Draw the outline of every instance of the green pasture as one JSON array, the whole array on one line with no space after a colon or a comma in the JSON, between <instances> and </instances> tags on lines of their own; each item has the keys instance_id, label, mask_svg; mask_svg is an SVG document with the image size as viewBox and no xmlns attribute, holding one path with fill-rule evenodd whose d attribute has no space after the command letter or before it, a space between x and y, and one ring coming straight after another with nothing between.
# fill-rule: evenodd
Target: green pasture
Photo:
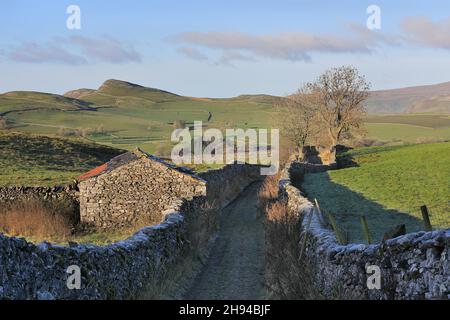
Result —
<instances>
[{"instance_id":1,"label":"green pasture","mask_svg":"<svg viewBox=\"0 0 450 320\"><path fill-rule=\"evenodd\" d=\"M432 225L436 228L450 228L450 142L427 144L386 147L375 147L358 149L343 155L354 162L354 167L314 174L307 174L302 186L310 199L317 198L322 208L335 215L340 226L349 233L350 242L359 242L364 240L359 218L363 213L367 218L372 237L379 241L386 230L400 224L405 224L408 232L424 230L420 206L427 205L430 212Z\"/></svg>"}]
</instances>

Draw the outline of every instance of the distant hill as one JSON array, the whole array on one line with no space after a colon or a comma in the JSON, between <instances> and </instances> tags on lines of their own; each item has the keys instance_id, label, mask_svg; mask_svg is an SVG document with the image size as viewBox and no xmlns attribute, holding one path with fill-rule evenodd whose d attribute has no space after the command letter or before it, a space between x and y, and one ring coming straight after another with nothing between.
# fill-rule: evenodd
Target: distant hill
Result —
<instances>
[{"instance_id":1,"label":"distant hill","mask_svg":"<svg viewBox=\"0 0 450 320\"><path fill-rule=\"evenodd\" d=\"M6 120L7 130L45 134L57 134L67 136L79 135L100 143L130 149L138 146L149 152L164 152L157 150L162 146L168 146L175 121L182 120L189 124L201 120L217 128L233 127L248 128L266 127L273 117L274 110L273 105L279 97L267 95L244 95L232 98L187 97L163 90L144 86L120 80L110 79L101 84L98 89L82 88L67 92L63 95L50 94L37 92L13 92L0 94L0 117Z\"/></svg>"},{"instance_id":2,"label":"distant hill","mask_svg":"<svg viewBox=\"0 0 450 320\"><path fill-rule=\"evenodd\" d=\"M211 98L186 97L174 93L159 89L147 87L124 81L111 79L106 81L97 89L82 88L66 92L63 96L52 94L28 91L17 91L0 94L0 116L5 112L34 110L41 108L52 108L56 110L72 111L81 110L94 110L99 107L151 107L157 104L166 103L189 102L238 102L264 104L273 106L283 97L261 94L246 94L231 98L223 98L219 99ZM372 91L365 105L369 113L373 114L388 113L450 113L450 82L440 83L441 84L418 86L387 90Z\"/></svg>"},{"instance_id":3,"label":"distant hill","mask_svg":"<svg viewBox=\"0 0 450 320\"><path fill-rule=\"evenodd\" d=\"M104 82L97 90L89 89L80 89L67 92L63 96L73 98L82 99L99 105L124 106L131 104L140 104L143 106L151 105L155 103L185 101L189 100L199 102L211 102L215 100L234 101L242 101L260 103L273 104L281 98L274 96L262 94L252 95L242 95L231 98L223 98L219 99L209 98L187 97L178 95L164 90L154 88L146 87L136 84L119 80L111 79Z\"/></svg>"},{"instance_id":4,"label":"distant hill","mask_svg":"<svg viewBox=\"0 0 450 320\"><path fill-rule=\"evenodd\" d=\"M97 91L93 89L89 89L83 88L81 89L73 90L65 93L64 96L67 97L77 99L82 99L86 96L87 96L96 92Z\"/></svg>"},{"instance_id":5,"label":"distant hill","mask_svg":"<svg viewBox=\"0 0 450 320\"><path fill-rule=\"evenodd\" d=\"M143 86L125 81L110 79L101 84L98 89L82 88L70 91L62 95L28 91L17 91L0 94L0 115L4 128L22 132L68 136L78 135L96 142L125 149L131 149L137 146L149 152L167 154L173 129L173 123L182 119L189 127L196 121L203 120L208 128L265 128L272 127L277 116L277 110L274 106L284 98L265 94L247 94L229 98L187 97L163 90ZM450 113L450 83L372 92L368 105L369 113L432 113ZM444 138L450 136L446 125L437 129L426 127L419 133L416 127L405 127L405 123L413 122L421 125L423 121L434 123L445 121L440 118L409 118L401 119L381 118L375 114L374 119L366 121L370 132L382 133L383 139L388 140L393 136L399 136L399 129L407 129L418 138L431 136ZM392 120L396 123L401 122L400 127L392 125ZM410 133L402 135L409 138Z\"/></svg>"},{"instance_id":6,"label":"distant hill","mask_svg":"<svg viewBox=\"0 0 450 320\"><path fill-rule=\"evenodd\" d=\"M240 95L230 99L233 100L241 100L258 103L265 103L275 105L283 98L278 96L269 95L263 94L258 94L250 95L252 94L247 94L245 95Z\"/></svg>"},{"instance_id":7,"label":"distant hill","mask_svg":"<svg viewBox=\"0 0 450 320\"><path fill-rule=\"evenodd\" d=\"M406 112L411 113L422 113L426 112L441 113L450 113L450 94L446 95L442 95L432 98L420 101L415 103L411 106L406 109Z\"/></svg>"},{"instance_id":8,"label":"distant hill","mask_svg":"<svg viewBox=\"0 0 450 320\"><path fill-rule=\"evenodd\" d=\"M111 79L104 82L97 90L84 88L71 91L64 94L65 97L69 97L81 99L102 106L114 106L119 107L133 105L150 106L155 103L171 101L178 101L186 99L186 98L170 92L158 89L146 87L125 81Z\"/></svg>"},{"instance_id":9,"label":"distant hill","mask_svg":"<svg viewBox=\"0 0 450 320\"><path fill-rule=\"evenodd\" d=\"M158 89L146 87L128 82L112 79L106 81L101 85L97 91L97 93L120 97L127 96L135 97L150 100L156 102L171 100L177 100L184 97L175 94L170 92Z\"/></svg>"},{"instance_id":10,"label":"distant hill","mask_svg":"<svg viewBox=\"0 0 450 320\"><path fill-rule=\"evenodd\" d=\"M450 113L450 100L447 102L445 97L450 98L450 82L440 83L441 84L419 86L388 90L372 91L366 105L369 113L391 113L414 112L439 112Z\"/></svg>"},{"instance_id":11,"label":"distant hill","mask_svg":"<svg viewBox=\"0 0 450 320\"><path fill-rule=\"evenodd\" d=\"M48 109L58 111L68 111L93 110L95 107L89 102L54 94L26 91L15 91L13 92L8 92L0 95L0 116L4 116L8 114L16 112L33 111L44 109Z\"/></svg>"}]
</instances>

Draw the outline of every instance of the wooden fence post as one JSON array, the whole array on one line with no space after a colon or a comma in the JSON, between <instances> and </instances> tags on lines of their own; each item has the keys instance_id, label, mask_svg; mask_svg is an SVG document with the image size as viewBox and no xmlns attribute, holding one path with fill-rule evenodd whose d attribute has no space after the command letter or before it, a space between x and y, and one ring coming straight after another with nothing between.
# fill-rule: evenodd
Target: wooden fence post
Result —
<instances>
[{"instance_id":1,"label":"wooden fence post","mask_svg":"<svg viewBox=\"0 0 450 320\"><path fill-rule=\"evenodd\" d=\"M337 240L341 245L345 245L346 243L344 236L343 236L341 231L337 224L336 220L333 215L329 212L326 211L326 214L331 225L335 233Z\"/></svg>"},{"instance_id":2,"label":"wooden fence post","mask_svg":"<svg viewBox=\"0 0 450 320\"><path fill-rule=\"evenodd\" d=\"M426 231L432 231L432 225L431 225L429 213L426 205L424 205L420 207L421 209L423 220L424 220L425 228Z\"/></svg>"},{"instance_id":3,"label":"wooden fence post","mask_svg":"<svg viewBox=\"0 0 450 320\"><path fill-rule=\"evenodd\" d=\"M303 237L301 240L300 259L304 258L303 257L303 254L306 250L307 245L308 237L310 226L312 219L313 212L312 211L310 215L309 213L307 224L305 229L303 233ZM315 208L312 209L315 210Z\"/></svg>"},{"instance_id":4,"label":"wooden fence post","mask_svg":"<svg viewBox=\"0 0 450 320\"><path fill-rule=\"evenodd\" d=\"M318 202L316 198L314 199L315 203L315 206L317 210L315 211L317 215L319 222L322 226L325 226L324 216L323 215Z\"/></svg>"},{"instance_id":5,"label":"wooden fence post","mask_svg":"<svg viewBox=\"0 0 450 320\"><path fill-rule=\"evenodd\" d=\"M361 223L364 235L368 244L371 244L372 242L371 236L369 230L369 229L365 215L361 215L360 218Z\"/></svg>"}]
</instances>

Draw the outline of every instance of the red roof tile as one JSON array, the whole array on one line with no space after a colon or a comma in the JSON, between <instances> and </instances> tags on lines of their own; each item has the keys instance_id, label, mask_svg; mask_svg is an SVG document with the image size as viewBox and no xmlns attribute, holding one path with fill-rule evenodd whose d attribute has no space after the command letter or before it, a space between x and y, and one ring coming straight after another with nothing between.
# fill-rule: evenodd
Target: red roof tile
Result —
<instances>
[{"instance_id":1,"label":"red roof tile","mask_svg":"<svg viewBox=\"0 0 450 320\"><path fill-rule=\"evenodd\" d=\"M90 178L101 174L101 173L107 169L108 165L109 164L105 163L97 167L82 175L77 178L78 181L82 181Z\"/></svg>"}]
</instances>

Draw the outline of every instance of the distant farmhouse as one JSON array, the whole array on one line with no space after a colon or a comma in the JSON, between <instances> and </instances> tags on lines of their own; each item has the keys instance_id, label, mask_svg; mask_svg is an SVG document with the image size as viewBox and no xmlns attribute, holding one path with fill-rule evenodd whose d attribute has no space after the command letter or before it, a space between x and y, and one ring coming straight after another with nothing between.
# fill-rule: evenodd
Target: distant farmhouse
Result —
<instances>
[{"instance_id":1,"label":"distant farmhouse","mask_svg":"<svg viewBox=\"0 0 450 320\"><path fill-rule=\"evenodd\" d=\"M157 217L180 197L189 198L206 194L206 182L184 169L172 165L137 148L133 151L125 153L114 158L108 162L86 173L78 178L80 194L80 221L102 229L112 229L129 226L141 219L153 215Z\"/></svg>"}]
</instances>

